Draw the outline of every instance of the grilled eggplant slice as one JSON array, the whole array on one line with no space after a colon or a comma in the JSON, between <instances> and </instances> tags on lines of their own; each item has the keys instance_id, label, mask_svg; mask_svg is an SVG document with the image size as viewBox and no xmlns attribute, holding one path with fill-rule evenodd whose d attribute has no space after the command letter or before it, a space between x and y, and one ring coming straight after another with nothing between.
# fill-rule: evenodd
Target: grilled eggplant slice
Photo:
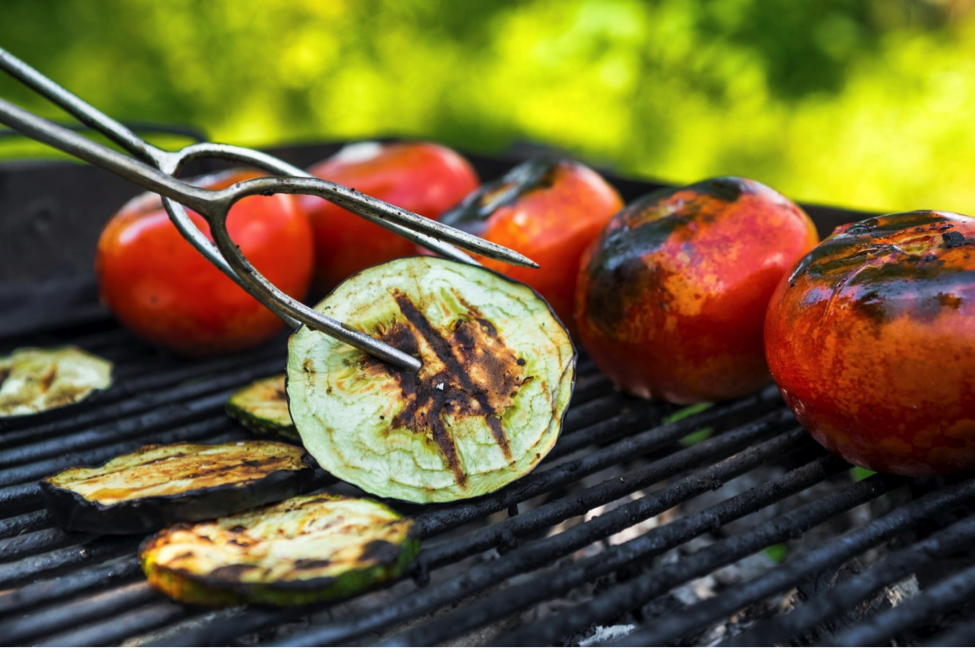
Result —
<instances>
[{"instance_id":1,"label":"grilled eggplant slice","mask_svg":"<svg viewBox=\"0 0 975 648\"><path fill-rule=\"evenodd\" d=\"M161 446L150 445L130 454L118 457L97 468L73 468L41 481L41 489L47 505L61 527L69 530L109 534L127 534L151 532L178 521L199 521L244 510L293 496L308 486L314 474L310 459L303 449L289 444L269 441L248 441L210 445L185 443Z\"/></svg>"},{"instance_id":2,"label":"grilled eggplant slice","mask_svg":"<svg viewBox=\"0 0 975 648\"><path fill-rule=\"evenodd\" d=\"M257 434L281 437L291 440L301 441L290 415L285 388L285 374L259 380L234 393L227 404L227 413Z\"/></svg>"},{"instance_id":3,"label":"grilled eggplant slice","mask_svg":"<svg viewBox=\"0 0 975 648\"><path fill-rule=\"evenodd\" d=\"M418 374L407 373L325 335L302 327L290 338L287 388L292 416L306 448L327 471L375 495L422 503L451 501L491 492L530 472L555 444L573 388L576 354L568 334L546 302L529 287L483 268L432 257L410 257L375 266L349 278L315 308L422 360L423 367Z\"/></svg>"},{"instance_id":4,"label":"grilled eggplant slice","mask_svg":"<svg viewBox=\"0 0 975 648\"><path fill-rule=\"evenodd\" d=\"M180 602L213 606L233 605L245 602L281 606L348 597L376 583L398 577L414 558L420 547L413 523L382 504L370 500L345 498L321 494L295 498L251 511L193 525L179 524L144 541L140 553L144 572L152 586Z\"/></svg>"},{"instance_id":5,"label":"grilled eggplant slice","mask_svg":"<svg viewBox=\"0 0 975 648\"><path fill-rule=\"evenodd\" d=\"M0 418L33 415L81 401L97 390L107 389L111 385L112 363L73 346L50 348L22 348L14 350L11 354L0 358Z\"/></svg>"}]
</instances>

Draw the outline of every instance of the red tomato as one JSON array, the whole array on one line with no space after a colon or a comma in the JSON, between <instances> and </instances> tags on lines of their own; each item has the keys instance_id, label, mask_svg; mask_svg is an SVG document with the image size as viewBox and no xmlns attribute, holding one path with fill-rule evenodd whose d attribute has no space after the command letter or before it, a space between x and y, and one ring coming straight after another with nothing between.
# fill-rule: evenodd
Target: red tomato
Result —
<instances>
[{"instance_id":1,"label":"red tomato","mask_svg":"<svg viewBox=\"0 0 975 648\"><path fill-rule=\"evenodd\" d=\"M563 322L572 330L573 326L572 313L579 258L606 223L624 205L618 193L595 171L577 162L549 157L541 157L521 164L497 181L487 184L441 217L441 222L463 230L526 255L540 265L538 269L519 267L488 259L477 258L484 265L531 286L546 299Z\"/></svg>"},{"instance_id":2,"label":"red tomato","mask_svg":"<svg viewBox=\"0 0 975 648\"><path fill-rule=\"evenodd\" d=\"M772 374L794 415L823 446L852 463L877 471L919 476L975 469L975 219L945 212L920 211L878 217L841 227L803 259L789 277L780 283L770 303L765 328L766 353Z\"/></svg>"},{"instance_id":3,"label":"red tomato","mask_svg":"<svg viewBox=\"0 0 975 648\"><path fill-rule=\"evenodd\" d=\"M477 174L465 159L450 149L429 143L397 143L385 144L366 142L348 146L334 156L310 168L313 175L353 189L418 214L434 219L478 186ZM301 196L298 201L310 218L314 233L316 259L316 289L324 294L352 274L370 266L415 253L414 244L331 203L315 197Z\"/></svg>"},{"instance_id":4,"label":"red tomato","mask_svg":"<svg viewBox=\"0 0 975 648\"><path fill-rule=\"evenodd\" d=\"M731 399L753 391L770 380L763 349L763 323L768 302L779 280L818 240L814 225L802 210L775 191L755 181L738 178L718 178L675 189L649 193L617 214L582 258L576 300L576 320L582 342L597 366L622 390L647 398L663 399L680 404Z\"/></svg>"},{"instance_id":5,"label":"red tomato","mask_svg":"<svg viewBox=\"0 0 975 648\"><path fill-rule=\"evenodd\" d=\"M158 195L146 194L129 202L109 222L99 238L95 266L102 301L127 328L154 344L190 357L203 357L241 350L259 345L282 327L283 322L206 260L179 233L162 208ZM273 284L292 297L302 299L309 285L313 267L313 248L310 224L292 196L279 194L271 197L255 196L242 199L232 208L227 223L229 233L245 257ZM240 171L199 179L200 186L220 188L261 174ZM208 225L197 213L188 212L195 225L210 238Z\"/></svg>"}]
</instances>

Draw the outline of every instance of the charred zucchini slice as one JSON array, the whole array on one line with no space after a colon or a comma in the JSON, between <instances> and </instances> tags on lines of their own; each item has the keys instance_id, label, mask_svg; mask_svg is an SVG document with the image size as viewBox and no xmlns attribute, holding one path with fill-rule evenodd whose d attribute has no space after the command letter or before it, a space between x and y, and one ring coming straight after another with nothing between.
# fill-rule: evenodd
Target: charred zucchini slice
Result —
<instances>
[{"instance_id":1,"label":"charred zucchini slice","mask_svg":"<svg viewBox=\"0 0 975 648\"><path fill-rule=\"evenodd\" d=\"M14 350L11 354L0 358L0 418L32 415L79 402L95 391L107 389L111 384L112 363L73 346L50 348L22 348Z\"/></svg>"},{"instance_id":2,"label":"charred zucchini slice","mask_svg":"<svg viewBox=\"0 0 975 648\"><path fill-rule=\"evenodd\" d=\"M289 444L269 441L250 441L210 445L196 444L180 444L144 447L133 453L118 457L99 467L70 469L39 482L45 501L60 526L68 530L110 534L145 533L179 521L198 521L232 513L291 497L309 485L314 473L310 459L304 450Z\"/></svg>"},{"instance_id":3,"label":"charred zucchini slice","mask_svg":"<svg viewBox=\"0 0 975 648\"><path fill-rule=\"evenodd\" d=\"M491 492L530 472L555 444L573 388L576 356L569 335L545 301L529 287L483 268L432 257L410 257L375 266L349 278L315 308L423 360L419 374L409 374L325 335L302 327L290 338L287 388L292 416L306 448L327 471L375 495L422 503L451 501Z\"/></svg>"},{"instance_id":4,"label":"charred zucchini slice","mask_svg":"<svg viewBox=\"0 0 975 648\"><path fill-rule=\"evenodd\" d=\"M227 404L227 413L248 428L258 434L278 436L293 440L301 440L290 416L285 388L285 374L259 380L234 393Z\"/></svg>"},{"instance_id":5,"label":"charred zucchini slice","mask_svg":"<svg viewBox=\"0 0 975 648\"><path fill-rule=\"evenodd\" d=\"M214 606L250 603L281 606L348 597L374 584L398 577L414 558L420 547L412 522L382 504L369 500L316 495L295 498L251 511L194 525L180 524L160 532L143 543L140 554L144 572L152 586L180 602Z\"/></svg>"}]
</instances>

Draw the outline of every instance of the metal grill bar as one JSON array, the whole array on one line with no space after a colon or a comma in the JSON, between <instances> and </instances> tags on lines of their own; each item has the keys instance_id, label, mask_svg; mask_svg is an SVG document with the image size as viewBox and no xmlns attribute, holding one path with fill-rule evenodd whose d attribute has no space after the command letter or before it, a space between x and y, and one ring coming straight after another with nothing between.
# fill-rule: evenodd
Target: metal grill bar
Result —
<instances>
[{"instance_id":1,"label":"metal grill bar","mask_svg":"<svg viewBox=\"0 0 975 648\"><path fill-rule=\"evenodd\" d=\"M64 570L92 562L101 561L131 553L138 547L138 541L126 537L122 540L93 542L88 545L65 548L7 563L0 564L0 588L6 589L32 581L41 575Z\"/></svg>"},{"instance_id":2,"label":"metal grill bar","mask_svg":"<svg viewBox=\"0 0 975 648\"><path fill-rule=\"evenodd\" d=\"M516 539L586 512L685 471L697 468L705 462L737 452L778 430L792 419L791 414L782 409L763 417L755 422L659 460L642 469L612 478L596 486L579 491L568 496L541 506L528 513L511 518L470 535L422 552L416 561L424 567L431 568L455 561L473 553L481 552L499 545L510 549ZM685 499L714 488L714 483L728 478L699 474L690 479L681 495ZM796 430L779 438L785 440L772 444L777 451L782 444L796 444L807 440L803 431ZM663 507L658 513L674 505L659 504Z\"/></svg>"},{"instance_id":3,"label":"metal grill bar","mask_svg":"<svg viewBox=\"0 0 975 648\"><path fill-rule=\"evenodd\" d=\"M33 531L38 529L50 527L54 524L54 519L52 515L45 510L40 510L29 513L0 520L0 538L6 538Z\"/></svg>"},{"instance_id":4,"label":"metal grill bar","mask_svg":"<svg viewBox=\"0 0 975 648\"><path fill-rule=\"evenodd\" d=\"M166 601L132 611L116 615L111 621L84 626L75 630L47 637L37 646L85 646L111 644L140 632L167 624L179 619L186 614L183 606Z\"/></svg>"},{"instance_id":5,"label":"metal grill bar","mask_svg":"<svg viewBox=\"0 0 975 648\"><path fill-rule=\"evenodd\" d=\"M975 591L975 566L972 566L940 582L924 591L908 603L876 614L857 626L836 635L830 640L823 643L824 646L876 646L888 640L893 636L935 615L953 610L970 601Z\"/></svg>"},{"instance_id":6,"label":"metal grill bar","mask_svg":"<svg viewBox=\"0 0 975 648\"><path fill-rule=\"evenodd\" d=\"M0 555L6 560L14 560L46 550L51 550L63 547L83 544L97 538L97 534L83 533L70 533L57 528L49 528L13 537L0 541Z\"/></svg>"},{"instance_id":7,"label":"metal grill bar","mask_svg":"<svg viewBox=\"0 0 975 648\"><path fill-rule=\"evenodd\" d=\"M767 390L758 395L739 400L727 405L716 407L694 416L627 437L604 449L575 460L559 464L546 470L533 472L500 491L471 501L445 507L417 517L417 521L423 536L427 537L462 525L559 487L573 483L582 477L641 455L669 443L673 443L698 429L710 426L725 429L744 416L756 414L779 402L778 395ZM626 413L577 433L586 434L589 441L586 445L630 433L644 426L651 415L641 410Z\"/></svg>"},{"instance_id":8,"label":"metal grill bar","mask_svg":"<svg viewBox=\"0 0 975 648\"><path fill-rule=\"evenodd\" d=\"M764 623L736 638L731 645L770 645L783 643L793 636L812 629L817 625L831 618L836 618L885 587L925 568L939 559L971 546L971 541L975 534L975 517L970 517L951 526L914 545L897 552L866 572L805 603L799 608L788 614Z\"/></svg>"},{"instance_id":9,"label":"metal grill bar","mask_svg":"<svg viewBox=\"0 0 975 648\"><path fill-rule=\"evenodd\" d=\"M507 590L503 596L469 605L447 616L388 640L387 645L431 645L529 608L539 603L565 594L582 584L606 576L639 560L645 560L695 537L794 494L846 468L846 464L832 456L820 458L775 480L700 513L651 530L639 538L608 548L599 554ZM655 504L654 510L662 512L783 454L809 441L803 430L793 430L742 452L645 497L647 504ZM634 508L642 505L626 504Z\"/></svg>"},{"instance_id":10,"label":"metal grill bar","mask_svg":"<svg viewBox=\"0 0 975 648\"><path fill-rule=\"evenodd\" d=\"M98 586L111 585L141 574L138 559L133 556L109 561L56 579L38 581L25 586L17 590L0 593L0 614L11 614L24 611L33 607L67 597Z\"/></svg>"},{"instance_id":11,"label":"metal grill bar","mask_svg":"<svg viewBox=\"0 0 975 648\"><path fill-rule=\"evenodd\" d=\"M928 646L939 647L948 646L971 647L975 641L975 621L971 621L960 624L952 629L933 638L924 645Z\"/></svg>"},{"instance_id":12,"label":"metal grill bar","mask_svg":"<svg viewBox=\"0 0 975 648\"><path fill-rule=\"evenodd\" d=\"M648 576L617 586L584 605L576 606L499 638L499 645L531 645L554 642L566 634L584 629L591 624L605 623L614 620L624 611L633 610L681 583L706 574L719 567L729 564L771 545L802 536L804 532L838 514L905 484L908 479L885 475L876 475L817 501L805 505L758 526L751 532L723 540L686 558L678 563L661 567ZM641 645L642 632L632 645ZM628 636L624 643L630 645Z\"/></svg>"},{"instance_id":13,"label":"metal grill bar","mask_svg":"<svg viewBox=\"0 0 975 648\"><path fill-rule=\"evenodd\" d=\"M8 644L16 644L32 637L49 634L69 626L81 624L111 615L119 610L142 604L159 597L158 593L151 589L145 581L132 583L104 591L76 602L63 602L21 619L16 619L0 624L0 634Z\"/></svg>"}]
</instances>

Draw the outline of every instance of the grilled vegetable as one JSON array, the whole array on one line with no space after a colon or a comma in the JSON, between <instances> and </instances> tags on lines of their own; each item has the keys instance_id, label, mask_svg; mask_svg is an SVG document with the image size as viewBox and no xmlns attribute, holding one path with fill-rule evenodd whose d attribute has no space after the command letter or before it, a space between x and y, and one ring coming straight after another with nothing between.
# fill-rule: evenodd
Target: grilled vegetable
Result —
<instances>
[{"instance_id":1,"label":"grilled vegetable","mask_svg":"<svg viewBox=\"0 0 975 648\"><path fill-rule=\"evenodd\" d=\"M301 449L289 444L267 441L252 441L211 445L193 444L177 444L164 446L147 446L133 453L118 457L99 467L70 469L40 482L42 494L60 526L69 530L111 534L141 533L155 530L178 521L198 521L232 513L291 497L307 486L314 472L307 454Z\"/></svg>"},{"instance_id":2,"label":"grilled vegetable","mask_svg":"<svg viewBox=\"0 0 975 648\"><path fill-rule=\"evenodd\" d=\"M28 348L15 349L10 355L0 358L0 418L35 414L79 402L89 396L93 391L107 389L111 384L112 363L71 345L52 349Z\"/></svg>"},{"instance_id":3,"label":"grilled vegetable","mask_svg":"<svg viewBox=\"0 0 975 648\"><path fill-rule=\"evenodd\" d=\"M290 416L285 388L285 378L283 374L256 381L233 394L227 404L227 413L249 429L259 434L274 435L293 440L301 440Z\"/></svg>"},{"instance_id":4,"label":"grilled vegetable","mask_svg":"<svg viewBox=\"0 0 975 648\"><path fill-rule=\"evenodd\" d=\"M483 268L432 257L412 257L376 266L351 277L315 308L422 360L423 368L416 374L406 373L321 333L301 328L290 339L287 388L292 416L306 448L327 471L375 495L417 502L443 502L489 493L530 472L555 444L571 394L575 372L575 352L567 332L544 301L531 288Z\"/></svg>"},{"instance_id":5,"label":"grilled vegetable","mask_svg":"<svg viewBox=\"0 0 975 648\"><path fill-rule=\"evenodd\" d=\"M280 606L347 597L371 585L398 577L418 553L419 543L411 520L404 519L386 506L370 500L317 495L295 498L251 511L194 525L179 524L145 540L140 553L144 572L152 586L180 602L216 606L247 602Z\"/></svg>"},{"instance_id":6,"label":"grilled vegetable","mask_svg":"<svg viewBox=\"0 0 975 648\"><path fill-rule=\"evenodd\" d=\"M975 469L975 218L941 211L917 211L875 217L841 227L801 260L773 293L765 321L765 347L771 372L785 400L795 416L820 444L853 464L875 471L914 476L942 475Z\"/></svg>"}]
</instances>

